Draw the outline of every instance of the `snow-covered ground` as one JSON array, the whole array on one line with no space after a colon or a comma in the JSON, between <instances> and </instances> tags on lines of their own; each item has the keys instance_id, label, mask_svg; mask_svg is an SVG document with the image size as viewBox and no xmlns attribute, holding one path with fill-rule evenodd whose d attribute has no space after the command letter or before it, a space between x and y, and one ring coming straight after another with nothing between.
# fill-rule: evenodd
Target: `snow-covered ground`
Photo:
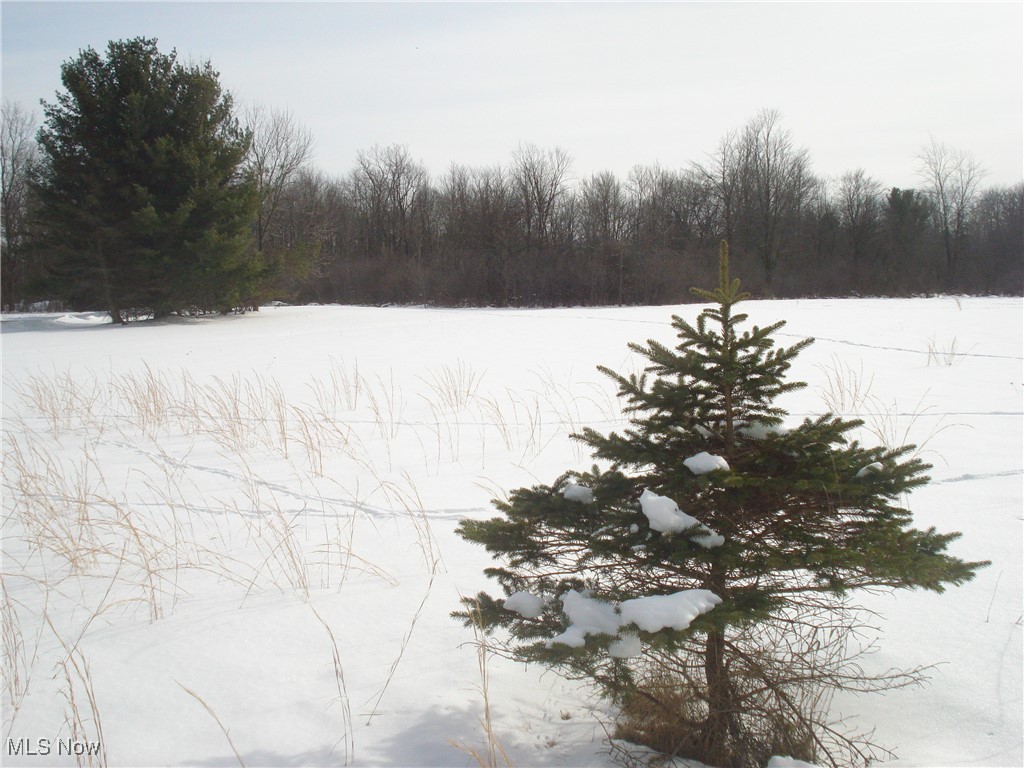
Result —
<instances>
[{"instance_id":1,"label":"snow-covered ground","mask_svg":"<svg viewBox=\"0 0 1024 768\"><path fill-rule=\"evenodd\" d=\"M591 463L568 433L585 425L608 431L623 424L611 384L594 370L599 363L627 372L639 364L625 345L650 338L672 342L671 313L694 319L700 306L538 310L321 307L268 308L243 316L111 326L100 315L12 315L3 317L3 501L3 765L275 765L463 766L475 764L463 748L482 750L484 704L473 634L448 617L461 597L492 586L482 575L489 556L453 534L460 518L492 516L491 498ZM1010 298L748 302L744 307L758 325L786 318L781 343L812 335L819 340L796 361L792 375L811 384L785 401L794 421L829 408L865 418L865 441L916 442L933 466L933 482L910 498L919 526L964 532L951 550L965 559L993 561L973 582L942 595L908 592L867 596L863 603L878 612L879 650L866 661L872 671L936 664L925 687L835 701L836 714L896 752L891 766L1021 766L1022 762L1022 301ZM513 765L610 765L606 735L612 716L590 692L542 671L492 657L487 665L490 717ZM61 754L87 751L99 740L101 755Z\"/></svg>"}]
</instances>

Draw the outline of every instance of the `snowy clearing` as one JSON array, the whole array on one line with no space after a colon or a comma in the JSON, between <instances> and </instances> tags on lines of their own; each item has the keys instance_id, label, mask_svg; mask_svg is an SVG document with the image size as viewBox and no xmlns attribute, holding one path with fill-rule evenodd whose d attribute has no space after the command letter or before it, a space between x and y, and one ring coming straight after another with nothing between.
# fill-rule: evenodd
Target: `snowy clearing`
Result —
<instances>
[{"instance_id":1,"label":"snowy clearing","mask_svg":"<svg viewBox=\"0 0 1024 768\"><path fill-rule=\"evenodd\" d=\"M592 464L568 434L587 425L606 432L624 425L612 385L594 370L599 363L628 374L638 363L625 345L650 338L671 344L673 312L693 322L701 306L527 310L329 307L275 307L242 316L112 326L96 314L3 315L3 493L4 765L298 765L465 766L475 761L455 745L482 750L484 703L473 633L449 617L461 597L486 587L487 554L453 534L460 518L493 516L490 499ZM964 532L950 552L965 559L994 561L972 583L940 595L918 592L868 595L860 602L877 612L878 650L866 659L872 671L935 664L928 687L834 700L835 714L895 752L888 766L1020 766L1022 755L1022 300L939 297L935 299L746 302L752 324L788 319L780 344L815 335L819 340L795 361L792 376L810 385L784 400L793 421L828 410L863 418L863 442L918 443L934 480L910 498L919 526ZM492 726L515 766L610 765L610 713L590 692L537 669L491 657L487 666ZM624 634L615 653L634 653L633 635Z\"/></svg>"}]
</instances>

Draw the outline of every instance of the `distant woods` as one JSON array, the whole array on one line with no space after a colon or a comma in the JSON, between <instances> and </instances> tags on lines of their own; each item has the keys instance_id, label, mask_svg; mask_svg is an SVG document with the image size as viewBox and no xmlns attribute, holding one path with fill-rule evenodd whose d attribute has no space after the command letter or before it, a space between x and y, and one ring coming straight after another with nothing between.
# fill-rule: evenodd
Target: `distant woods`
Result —
<instances>
[{"instance_id":1,"label":"distant woods","mask_svg":"<svg viewBox=\"0 0 1024 768\"><path fill-rule=\"evenodd\" d=\"M517 306L672 303L688 300L690 286L714 280L718 243L724 236L731 244L736 268L761 296L908 295L939 292L1020 294L1024 285L1024 183L1010 188L982 188L983 171L969 155L934 142L921 150L919 188L893 189L859 168L832 180L815 177L808 152L798 147L776 111L763 111L742 128L726 135L706 159L679 170L637 165L624 180L609 171L577 178L567 151L521 144L505 164L481 168L454 164L436 178L404 146L379 146L360 152L349 176L332 179L307 166L295 174L284 195L268 238L273 247L288 248L299 242L317 245L313 273L279 284L278 298L299 301L378 303L391 302Z\"/></svg>"},{"instance_id":2,"label":"distant woods","mask_svg":"<svg viewBox=\"0 0 1024 768\"><path fill-rule=\"evenodd\" d=\"M757 296L915 295L942 292L1020 295L1024 290L1024 182L1010 187L983 187L984 171L969 154L932 141L918 155L920 185L912 190L892 187L859 168L832 179L815 176L809 153L798 145L777 111L765 110L723 138L704 158L680 169L638 165L623 179L608 171L577 177L568 151L521 144L503 164L477 168L456 164L433 177L404 145L375 146L357 153L353 169L343 177L329 177L312 166L313 136L288 113L256 106L238 116L251 140L243 166L258 196L248 247L258 262L261 285L238 299L247 305L259 301L531 306L677 303L689 300L689 286L713 281L719 240L729 240L735 269ZM89 299L68 294L54 278L55 253L45 239L33 236L48 227L29 182L40 157L34 122L19 105L3 105L3 308L9 310L47 299L63 299L86 310Z\"/></svg>"}]
</instances>

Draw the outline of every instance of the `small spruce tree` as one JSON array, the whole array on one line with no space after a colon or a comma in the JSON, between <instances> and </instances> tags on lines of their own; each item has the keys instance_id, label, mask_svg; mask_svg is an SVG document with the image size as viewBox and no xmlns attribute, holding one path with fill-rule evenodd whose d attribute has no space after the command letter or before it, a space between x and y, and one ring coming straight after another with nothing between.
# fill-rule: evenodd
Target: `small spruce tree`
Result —
<instances>
[{"instance_id":1,"label":"small spruce tree","mask_svg":"<svg viewBox=\"0 0 1024 768\"><path fill-rule=\"evenodd\" d=\"M728 248L723 240L719 288L694 292L711 303L692 324L674 316L679 342L673 349L655 341L630 347L649 361L643 373L628 376L600 367L617 385L631 426L605 436L589 428L576 435L599 462L587 473L568 472L551 484L516 490L496 505L503 517L464 521L458 530L465 539L485 546L501 564L486 571L504 589L502 599L481 592L454 616L509 633L503 649L516 660L545 663L572 677L595 681L621 709L628 724L621 735L663 751L720 766L762 766L774 753L839 765L870 756L870 746L830 723L824 710L834 689L878 690L914 681L914 674L866 678L847 644L856 625L846 594L862 589L923 588L936 591L968 581L985 562L963 562L945 552L959 534L913 529L911 512L901 504L907 493L929 481L914 447L865 447L848 435L862 423L827 414L786 429L778 397L806 385L784 380L793 360L812 340L778 348L772 338L785 322L742 330L747 317L733 310L747 296L729 275Z\"/></svg>"}]
</instances>

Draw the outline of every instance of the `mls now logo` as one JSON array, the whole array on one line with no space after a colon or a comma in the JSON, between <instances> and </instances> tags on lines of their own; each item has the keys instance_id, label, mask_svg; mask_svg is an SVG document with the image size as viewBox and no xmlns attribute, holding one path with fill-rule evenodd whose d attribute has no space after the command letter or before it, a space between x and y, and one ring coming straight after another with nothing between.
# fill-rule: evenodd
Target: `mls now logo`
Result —
<instances>
[{"instance_id":1,"label":"mls now logo","mask_svg":"<svg viewBox=\"0 0 1024 768\"><path fill-rule=\"evenodd\" d=\"M52 754L81 757L86 756L98 756L101 751L101 742L83 742L70 739L59 739L55 741L46 738L34 739L21 738L16 740L12 738L7 738L7 756L48 756Z\"/></svg>"}]
</instances>

